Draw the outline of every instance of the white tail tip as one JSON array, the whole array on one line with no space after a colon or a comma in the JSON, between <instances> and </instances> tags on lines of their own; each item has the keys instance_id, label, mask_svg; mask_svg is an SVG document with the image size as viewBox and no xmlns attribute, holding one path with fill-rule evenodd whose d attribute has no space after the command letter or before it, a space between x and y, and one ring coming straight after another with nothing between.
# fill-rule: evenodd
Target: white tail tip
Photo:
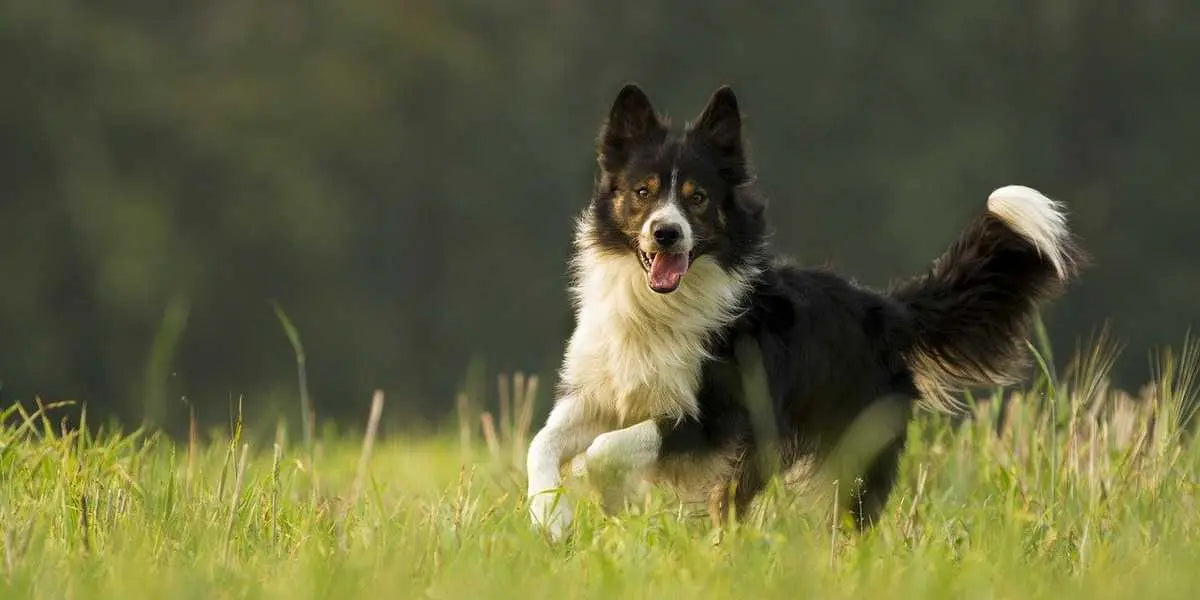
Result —
<instances>
[{"instance_id":1,"label":"white tail tip","mask_svg":"<svg viewBox=\"0 0 1200 600\"><path fill-rule=\"evenodd\" d=\"M1060 204L1032 188L1019 185L1009 185L995 190L988 198L988 210L1033 244L1053 265L1059 277L1065 279L1073 269L1072 258L1069 252L1069 233L1066 222L1066 216Z\"/></svg>"}]
</instances>

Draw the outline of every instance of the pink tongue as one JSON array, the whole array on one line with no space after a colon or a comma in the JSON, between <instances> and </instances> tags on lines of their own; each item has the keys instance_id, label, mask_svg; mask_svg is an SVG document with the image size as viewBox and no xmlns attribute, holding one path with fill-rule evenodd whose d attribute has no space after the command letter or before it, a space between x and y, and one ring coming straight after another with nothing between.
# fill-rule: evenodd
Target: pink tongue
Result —
<instances>
[{"instance_id":1,"label":"pink tongue","mask_svg":"<svg viewBox=\"0 0 1200 600\"><path fill-rule=\"evenodd\" d=\"M670 292L677 288L681 279L688 269L688 255L684 253L660 253L655 254L649 273L650 287L656 291L663 292Z\"/></svg>"}]
</instances>

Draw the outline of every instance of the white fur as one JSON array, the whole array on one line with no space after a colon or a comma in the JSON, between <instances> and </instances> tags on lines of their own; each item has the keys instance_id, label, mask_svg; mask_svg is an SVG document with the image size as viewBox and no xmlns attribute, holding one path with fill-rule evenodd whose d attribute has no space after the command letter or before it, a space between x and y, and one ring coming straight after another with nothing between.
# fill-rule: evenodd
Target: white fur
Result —
<instances>
[{"instance_id":1,"label":"white fur","mask_svg":"<svg viewBox=\"0 0 1200 600\"><path fill-rule=\"evenodd\" d=\"M652 242L654 226L664 223L673 224L681 228L682 234L680 242L680 247L683 252L690 252L694 246L694 237L690 223L688 219L681 209L678 200L678 167L672 169L667 196L661 207L652 212L645 220L638 240L641 251L649 253L654 252L655 248Z\"/></svg>"},{"instance_id":2,"label":"white fur","mask_svg":"<svg viewBox=\"0 0 1200 600\"><path fill-rule=\"evenodd\" d=\"M658 458L662 440L657 423L653 420L646 420L629 427L601 434L591 443L586 452L586 470L591 483L601 488L605 506L611 510L617 508L631 484L637 484Z\"/></svg>"},{"instance_id":3,"label":"white fur","mask_svg":"<svg viewBox=\"0 0 1200 600\"><path fill-rule=\"evenodd\" d=\"M589 472L608 471L625 471L646 468L654 461L661 446L662 439L655 420L646 420L629 427L601 434L595 438L586 451L587 463Z\"/></svg>"},{"instance_id":4,"label":"white fur","mask_svg":"<svg viewBox=\"0 0 1200 600\"><path fill-rule=\"evenodd\" d=\"M528 457L530 511L534 521L557 539L562 537L572 517L568 505L556 493L562 484L561 467L586 448L589 474L615 469L628 473L643 471L656 460L660 442L654 418L700 417L696 397L700 382L700 365L707 356L711 333L738 317L754 271L725 271L710 256L696 258L676 291L662 295L649 289L645 274L636 255L603 252L590 246L591 226L585 215L578 228L571 289L577 312L577 326L569 342L561 371L561 385L567 394L558 401L545 426L532 440Z\"/></svg>"},{"instance_id":5,"label":"white fur","mask_svg":"<svg viewBox=\"0 0 1200 600\"><path fill-rule=\"evenodd\" d=\"M653 228L661 224L673 224L681 228L682 234L679 247L681 252L690 252L694 246L694 237L690 223L675 200L675 194L673 190L665 203L649 215L646 219L639 237L639 243L643 252L653 252L654 248L651 243L653 239Z\"/></svg>"},{"instance_id":6,"label":"white fur","mask_svg":"<svg viewBox=\"0 0 1200 600\"><path fill-rule=\"evenodd\" d=\"M583 412L581 403L574 396L566 396L558 401L548 417L546 425L532 439L527 453L528 494L530 515L535 524L539 525L555 540L562 539L571 520L571 510L561 488L561 469L564 463L587 448L601 431L599 424Z\"/></svg>"},{"instance_id":7,"label":"white fur","mask_svg":"<svg viewBox=\"0 0 1200 600\"><path fill-rule=\"evenodd\" d=\"M996 190L989 196L987 206L989 211L998 217L1036 246L1039 251L1051 261L1060 278L1066 278L1074 267L1067 250L1069 238L1065 214L1060 203L1052 200L1036 190L1025 186L1009 185Z\"/></svg>"},{"instance_id":8,"label":"white fur","mask_svg":"<svg viewBox=\"0 0 1200 600\"><path fill-rule=\"evenodd\" d=\"M707 346L711 333L738 316L752 273L726 272L710 256L697 257L674 292L662 295L649 289L643 269L633 253L618 255L602 253L584 245L574 259L575 281L572 290L577 307L577 326L567 348L562 371L562 381L596 417L615 426L663 416L681 418L687 415L699 417L694 395L700 384L700 362L709 355Z\"/></svg>"}]
</instances>

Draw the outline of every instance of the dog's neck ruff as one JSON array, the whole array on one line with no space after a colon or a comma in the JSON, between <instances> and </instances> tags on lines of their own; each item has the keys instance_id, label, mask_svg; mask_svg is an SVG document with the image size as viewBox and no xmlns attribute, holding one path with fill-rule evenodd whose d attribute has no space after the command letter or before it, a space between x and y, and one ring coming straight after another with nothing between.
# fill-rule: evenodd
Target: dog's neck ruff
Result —
<instances>
[{"instance_id":1,"label":"dog's neck ruff","mask_svg":"<svg viewBox=\"0 0 1200 600\"><path fill-rule=\"evenodd\" d=\"M677 290L665 295L649 290L644 273L635 254L606 251L589 245L590 227L584 222L578 232L576 253L572 262L573 278L572 292L578 322L567 349L561 376L566 393L573 394L596 418L622 425L650 418L700 416L695 394L699 388L702 362L709 357L709 346L715 333L740 315L755 272L752 268L725 270L710 256L698 256Z\"/></svg>"}]
</instances>

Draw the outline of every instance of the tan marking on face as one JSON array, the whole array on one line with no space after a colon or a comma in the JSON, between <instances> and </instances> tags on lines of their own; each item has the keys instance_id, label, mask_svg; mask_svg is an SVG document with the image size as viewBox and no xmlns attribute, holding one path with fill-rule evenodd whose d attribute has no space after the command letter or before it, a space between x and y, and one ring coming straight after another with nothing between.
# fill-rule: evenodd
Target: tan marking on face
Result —
<instances>
[{"instance_id":1,"label":"tan marking on face","mask_svg":"<svg viewBox=\"0 0 1200 600\"><path fill-rule=\"evenodd\" d=\"M684 205L691 210L698 212L702 212L707 208L708 202L708 196L703 187L691 180L686 180L682 185L680 191L680 196Z\"/></svg>"},{"instance_id":2,"label":"tan marking on face","mask_svg":"<svg viewBox=\"0 0 1200 600\"><path fill-rule=\"evenodd\" d=\"M632 198L637 198L636 192L642 188L646 188L651 198L655 197L660 193L661 181L657 174L649 174L640 178L634 178L626 176L622 176L620 183L620 188Z\"/></svg>"},{"instance_id":3,"label":"tan marking on face","mask_svg":"<svg viewBox=\"0 0 1200 600\"><path fill-rule=\"evenodd\" d=\"M689 199L697 188L697 184L691 180L687 180L682 184L681 189L681 196L685 199Z\"/></svg>"},{"instance_id":4,"label":"tan marking on face","mask_svg":"<svg viewBox=\"0 0 1200 600\"><path fill-rule=\"evenodd\" d=\"M661 178L654 173L638 179L622 179L620 188L613 198L613 214L617 223L628 236L636 237L645 218L656 205L656 201L661 191ZM645 199L638 196L638 191L643 188L647 191Z\"/></svg>"},{"instance_id":5,"label":"tan marking on face","mask_svg":"<svg viewBox=\"0 0 1200 600\"><path fill-rule=\"evenodd\" d=\"M658 196L661 183L658 175L650 175L650 176L642 180L632 188L635 191L641 187L646 187L649 191L651 198Z\"/></svg>"}]
</instances>

